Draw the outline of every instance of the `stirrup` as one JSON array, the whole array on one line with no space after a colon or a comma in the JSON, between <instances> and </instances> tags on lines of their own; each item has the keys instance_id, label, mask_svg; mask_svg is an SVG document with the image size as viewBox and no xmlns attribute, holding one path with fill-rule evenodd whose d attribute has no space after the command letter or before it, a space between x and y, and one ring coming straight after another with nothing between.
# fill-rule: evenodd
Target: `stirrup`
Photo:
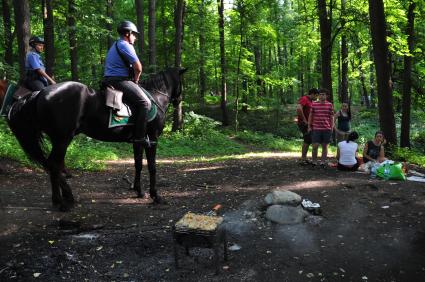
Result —
<instances>
[{"instance_id":1,"label":"stirrup","mask_svg":"<svg viewBox=\"0 0 425 282\"><path fill-rule=\"evenodd\" d=\"M129 139L131 140L129 141L133 143L141 144L145 147L150 147L156 144L156 142L155 141L151 141L150 142L149 137L145 137L147 138L140 138L142 139L136 138Z\"/></svg>"}]
</instances>

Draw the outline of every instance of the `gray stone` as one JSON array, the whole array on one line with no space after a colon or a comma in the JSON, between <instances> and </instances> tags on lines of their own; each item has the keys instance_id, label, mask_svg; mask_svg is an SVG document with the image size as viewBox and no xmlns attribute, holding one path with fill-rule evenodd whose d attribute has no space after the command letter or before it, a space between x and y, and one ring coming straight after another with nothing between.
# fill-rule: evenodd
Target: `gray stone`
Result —
<instances>
[{"instance_id":1,"label":"gray stone","mask_svg":"<svg viewBox=\"0 0 425 282\"><path fill-rule=\"evenodd\" d=\"M306 211L303 210L300 206L296 207L279 205L272 205L267 209L266 216L267 219L275 223L282 224L295 224L303 222L305 217L309 215Z\"/></svg>"},{"instance_id":2,"label":"gray stone","mask_svg":"<svg viewBox=\"0 0 425 282\"><path fill-rule=\"evenodd\" d=\"M287 205L296 206L300 204L302 200L301 196L293 192L284 190L285 191L278 190L276 190L266 195L265 200L265 202L269 205Z\"/></svg>"}]
</instances>

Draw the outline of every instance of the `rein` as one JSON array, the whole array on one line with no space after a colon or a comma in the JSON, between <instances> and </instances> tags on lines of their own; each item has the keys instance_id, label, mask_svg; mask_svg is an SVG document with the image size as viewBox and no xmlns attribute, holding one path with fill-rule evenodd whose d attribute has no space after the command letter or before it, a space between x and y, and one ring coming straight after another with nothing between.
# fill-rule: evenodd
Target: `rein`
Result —
<instances>
[{"instance_id":1,"label":"rein","mask_svg":"<svg viewBox=\"0 0 425 282\"><path fill-rule=\"evenodd\" d=\"M163 114L165 114L166 110L167 109L162 108L156 100L152 97L152 102L160 109ZM162 95L168 97L166 98L170 99L170 96L163 92L158 90L155 90L151 92L153 92L158 93Z\"/></svg>"}]
</instances>

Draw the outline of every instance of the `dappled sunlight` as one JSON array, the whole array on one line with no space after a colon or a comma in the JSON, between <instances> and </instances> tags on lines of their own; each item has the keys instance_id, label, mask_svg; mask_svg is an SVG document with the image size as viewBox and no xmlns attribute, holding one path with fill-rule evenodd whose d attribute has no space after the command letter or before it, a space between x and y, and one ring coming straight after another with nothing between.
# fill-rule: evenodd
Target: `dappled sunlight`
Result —
<instances>
[{"instance_id":1,"label":"dappled sunlight","mask_svg":"<svg viewBox=\"0 0 425 282\"><path fill-rule=\"evenodd\" d=\"M277 189L286 190L299 190L310 189L319 188L328 189L335 188L341 185L340 184L340 183L334 180L313 180L309 181L308 180L304 181L292 182L287 185L277 187L279 188Z\"/></svg>"},{"instance_id":2,"label":"dappled sunlight","mask_svg":"<svg viewBox=\"0 0 425 282\"><path fill-rule=\"evenodd\" d=\"M156 162L159 164L180 163L201 162L221 161L228 160L254 159L259 159L282 158L299 158L299 152L282 152L264 151L262 152L250 152L242 154L229 155L208 157L191 157L174 159L172 158L158 158ZM133 164L134 160L131 158L125 158L127 159L111 160L105 161L105 164L110 165L114 165ZM146 158L142 161L146 164ZM330 158L333 155L329 154Z\"/></svg>"},{"instance_id":3,"label":"dappled sunlight","mask_svg":"<svg viewBox=\"0 0 425 282\"><path fill-rule=\"evenodd\" d=\"M210 166L208 167L191 168L190 168L182 170L184 172L191 172L202 171L215 170L222 169L225 167L223 166Z\"/></svg>"}]
</instances>

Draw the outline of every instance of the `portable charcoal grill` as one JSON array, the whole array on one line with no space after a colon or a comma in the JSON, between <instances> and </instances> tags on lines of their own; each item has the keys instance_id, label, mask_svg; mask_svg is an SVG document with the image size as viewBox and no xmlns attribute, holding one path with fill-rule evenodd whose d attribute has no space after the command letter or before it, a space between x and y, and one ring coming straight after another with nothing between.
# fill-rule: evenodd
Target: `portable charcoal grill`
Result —
<instances>
[{"instance_id":1,"label":"portable charcoal grill","mask_svg":"<svg viewBox=\"0 0 425 282\"><path fill-rule=\"evenodd\" d=\"M209 248L213 250L214 254L213 260L215 265L217 275L219 272L219 247L223 242L224 256L224 260L227 261L227 243L226 232L225 228L221 228L219 223L213 230L206 230L194 229L186 227L178 226L177 227L177 223L173 228L174 252L175 260L175 264L176 268L179 268L178 261L179 257L178 252L178 245L185 247L186 255L189 255L189 248L196 247Z\"/></svg>"}]
</instances>

